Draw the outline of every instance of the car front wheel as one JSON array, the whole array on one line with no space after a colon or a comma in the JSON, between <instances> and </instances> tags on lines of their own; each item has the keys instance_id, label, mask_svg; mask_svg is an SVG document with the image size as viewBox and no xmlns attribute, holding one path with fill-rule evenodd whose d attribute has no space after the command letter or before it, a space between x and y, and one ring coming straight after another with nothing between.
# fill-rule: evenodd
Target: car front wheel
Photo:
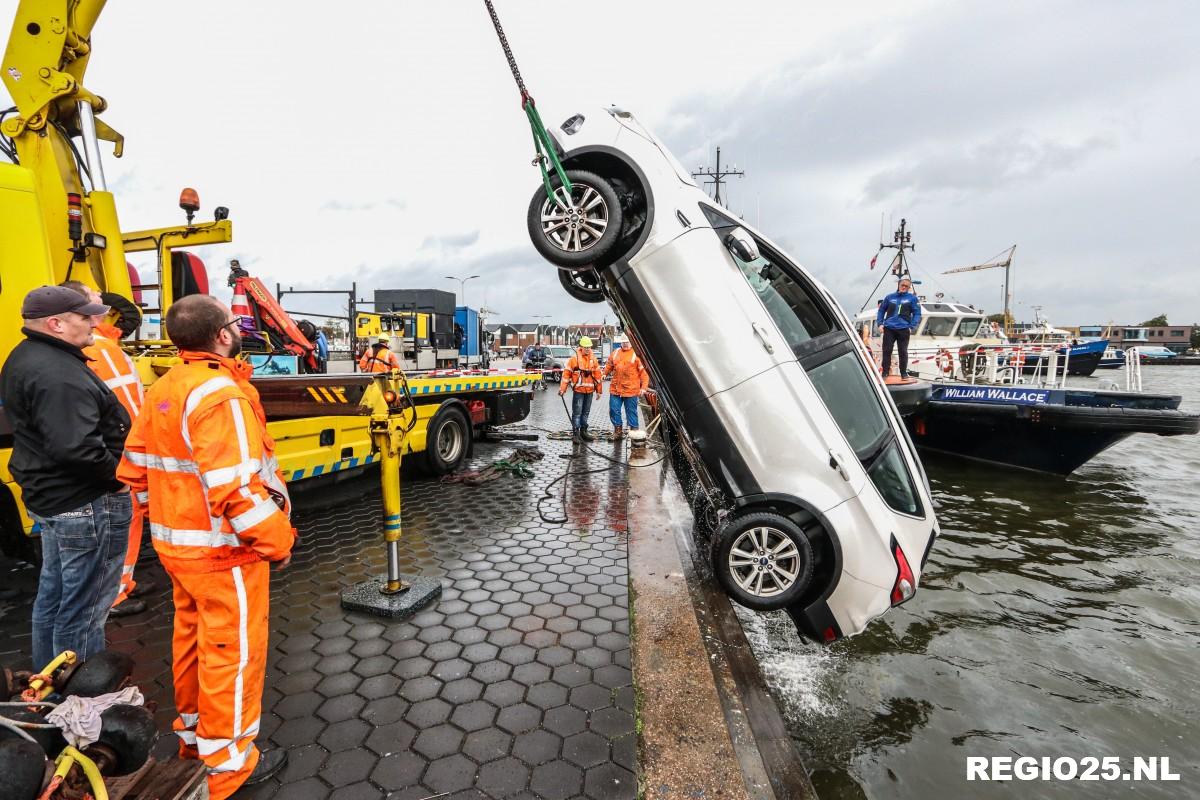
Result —
<instances>
[{"instance_id":1,"label":"car front wheel","mask_svg":"<svg viewBox=\"0 0 1200 800\"><path fill-rule=\"evenodd\" d=\"M621 236L623 224L623 212L615 189L609 181L592 172L581 170L569 170L565 173L572 185L572 192L567 192L555 174L550 177L553 196L548 195L544 186L539 187L532 198L527 215L527 224L532 243L542 256L558 267L578 269L600 262L613 250Z\"/></svg>"},{"instance_id":2,"label":"car front wheel","mask_svg":"<svg viewBox=\"0 0 1200 800\"><path fill-rule=\"evenodd\" d=\"M718 581L734 601L748 608L759 611L769 611L782 609L796 602L806 591L813 577L813 548L803 530L788 518L771 512L752 512L731 516L715 535L713 565Z\"/></svg>"}]
</instances>

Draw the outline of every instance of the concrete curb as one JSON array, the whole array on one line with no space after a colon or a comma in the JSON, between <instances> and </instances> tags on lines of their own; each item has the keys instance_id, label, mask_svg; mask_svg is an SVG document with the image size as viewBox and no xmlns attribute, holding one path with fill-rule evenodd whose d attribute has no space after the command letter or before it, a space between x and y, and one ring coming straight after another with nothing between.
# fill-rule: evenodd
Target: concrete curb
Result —
<instances>
[{"instance_id":1,"label":"concrete curb","mask_svg":"<svg viewBox=\"0 0 1200 800\"><path fill-rule=\"evenodd\" d=\"M691 538L692 518L672 470L665 461L658 466L630 469L630 522L629 563L634 683L638 696L639 772L640 795L649 798L688 797L815 799L816 794L727 597L698 563ZM652 463L658 456L653 450L641 463Z\"/></svg>"}]
</instances>

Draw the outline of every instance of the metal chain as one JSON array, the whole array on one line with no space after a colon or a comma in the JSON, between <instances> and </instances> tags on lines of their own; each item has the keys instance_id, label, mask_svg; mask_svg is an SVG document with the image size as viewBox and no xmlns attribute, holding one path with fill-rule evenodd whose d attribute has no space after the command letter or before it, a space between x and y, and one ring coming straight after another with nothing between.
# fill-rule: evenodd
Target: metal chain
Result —
<instances>
[{"instance_id":1,"label":"metal chain","mask_svg":"<svg viewBox=\"0 0 1200 800\"><path fill-rule=\"evenodd\" d=\"M514 79L521 94L523 103L529 96L510 46L491 0L484 0Z\"/></svg>"}]
</instances>

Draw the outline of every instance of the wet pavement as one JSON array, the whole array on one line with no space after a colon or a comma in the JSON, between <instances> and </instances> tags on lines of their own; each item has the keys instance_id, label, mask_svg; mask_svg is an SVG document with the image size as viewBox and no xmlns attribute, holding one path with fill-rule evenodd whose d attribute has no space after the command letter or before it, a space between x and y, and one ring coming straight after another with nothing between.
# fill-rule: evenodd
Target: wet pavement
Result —
<instances>
[{"instance_id":1,"label":"wet pavement","mask_svg":"<svg viewBox=\"0 0 1200 800\"><path fill-rule=\"evenodd\" d=\"M623 468L592 455L571 462L573 471L598 470L566 478L565 509L562 477L571 443L540 437L536 445L546 454L529 480L508 476L475 488L405 473L403 489L405 531L401 546L403 572L441 577L444 592L438 603L402 623L342 610L339 591L384 570L377 472L297 499L296 525L301 537L291 566L272 578L270 653L259 744L288 748L291 760L278 779L240 793L238 798L546 798L632 798L636 796L634 695L630 666L627 551L628 489ZM174 717L170 669L171 605L165 577L147 547L136 576L160 582L146 614L109 621L110 646L136 657L135 681L158 707L157 719L165 732ZM0 559L3 584L26 590L20 599L0 601L0 663L29 667L29 609L37 576L31 568ZM563 411L552 392L535 395L529 426L563 429ZM477 443L471 466L479 467L530 443ZM155 749L160 758L174 753L175 737L166 734Z\"/></svg>"}]
</instances>

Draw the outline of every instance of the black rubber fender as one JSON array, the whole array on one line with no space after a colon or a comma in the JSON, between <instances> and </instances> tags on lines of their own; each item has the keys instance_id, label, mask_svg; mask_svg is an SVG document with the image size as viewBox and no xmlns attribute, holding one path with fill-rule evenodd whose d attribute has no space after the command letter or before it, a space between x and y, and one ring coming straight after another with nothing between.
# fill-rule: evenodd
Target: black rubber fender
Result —
<instances>
[{"instance_id":1,"label":"black rubber fender","mask_svg":"<svg viewBox=\"0 0 1200 800\"><path fill-rule=\"evenodd\" d=\"M0 741L0 798L7 800L35 800L41 791L46 771L46 757L38 745L23 739L14 738Z\"/></svg>"},{"instance_id":2,"label":"black rubber fender","mask_svg":"<svg viewBox=\"0 0 1200 800\"><path fill-rule=\"evenodd\" d=\"M118 776L134 772L146 762L157 737L157 731L152 713L146 707L120 704L109 708L102 713L99 743L108 747L117 755L117 761L110 774Z\"/></svg>"},{"instance_id":3,"label":"black rubber fender","mask_svg":"<svg viewBox=\"0 0 1200 800\"><path fill-rule=\"evenodd\" d=\"M92 697L117 691L133 672L133 658L127 654L112 650L105 650L87 659L74 670L68 678L60 693L64 696L75 695L85 697Z\"/></svg>"},{"instance_id":4,"label":"black rubber fender","mask_svg":"<svg viewBox=\"0 0 1200 800\"><path fill-rule=\"evenodd\" d=\"M34 738L46 757L55 758L67 744L61 730L57 728L48 728L26 729L27 733ZM44 714L27 708L5 708L0 710L0 716L12 721L19 722L45 724L46 720ZM14 739L18 738L15 734L4 728L0 728L0 740ZM0 793L0 798L7 797Z\"/></svg>"}]
</instances>

